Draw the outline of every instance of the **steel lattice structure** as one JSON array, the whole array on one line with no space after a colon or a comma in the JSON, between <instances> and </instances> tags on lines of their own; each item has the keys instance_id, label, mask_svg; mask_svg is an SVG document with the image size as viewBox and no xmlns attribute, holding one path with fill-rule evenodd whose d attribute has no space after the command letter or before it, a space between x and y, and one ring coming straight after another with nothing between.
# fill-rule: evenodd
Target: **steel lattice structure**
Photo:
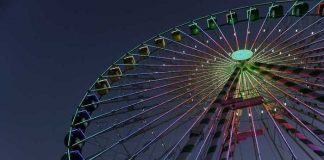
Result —
<instances>
[{"instance_id":1,"label":"steel lattice structure","mask_svg":"<svg viewBox=\"0 0 324 160\"><path fill-rule=\"evenodd\" d=\"M160 159L169 160L204 159L324 159L324 151L323 113L324 107L324 59L324 42L323 35L324 1L279 1L246 6L211 14L174 27L147 40L125 54L100 75L86 93L72 118L71 126L65 138L67 151L62 160L143 159L147 160Z\"/></svg>"}]
</instances>

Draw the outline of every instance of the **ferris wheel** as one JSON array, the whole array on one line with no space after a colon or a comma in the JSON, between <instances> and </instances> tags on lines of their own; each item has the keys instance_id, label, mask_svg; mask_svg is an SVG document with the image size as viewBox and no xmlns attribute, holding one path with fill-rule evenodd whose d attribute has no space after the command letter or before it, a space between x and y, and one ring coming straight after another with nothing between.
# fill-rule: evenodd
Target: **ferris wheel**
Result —
<instances>
[{"instance_id":1,"label":"ferris wheel","mask_svg":"<svg viewBox=\"0 0 324 160\"><path fill-rule=\"evenodd\" d=\"M324 15L324 1L296 1L288 0L245 6L215 13L178 25L143 42L123 55L103 72L89 88L72 118L71 126L65 138L66 152L61 160L123 160L127 159L150 160L183 160L242 159L324 159L324 153L324 52L323 21Z\"/></svg>"}]
</instances>

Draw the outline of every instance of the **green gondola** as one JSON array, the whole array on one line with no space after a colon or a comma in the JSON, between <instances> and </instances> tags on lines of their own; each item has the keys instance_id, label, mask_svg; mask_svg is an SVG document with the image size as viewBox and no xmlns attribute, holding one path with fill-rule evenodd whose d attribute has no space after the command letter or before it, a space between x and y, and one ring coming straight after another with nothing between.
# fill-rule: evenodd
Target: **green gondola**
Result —
<instances>
[{"instance_id":1,"label":"green gondola","mask_svg":"<svg viewBox=\"0 0 324 160\"><path fill-rule=\"evenodd\" d=\"M259 19L259 10L257 8L251 7L251 8L247 10L247 19L249 19L251 21L255 21Z\"/></svg>"},{"instance_id":2,"label":"green gondola","mask_svg":"<svg viewBox=\"0 0 324 160\"><path fill-rule=\"evenodd\" d=\"M292 16L295 16L300 17L304 15L308 12L309 7L307 3L303 2L299 2L301 3L298 3L293 7L292 12Z\"/></svg>"},{"instance_id":3,"label":"green gondola","mask_svg":"<svg viewBox=\"0 0 324 160\"><path fill-rule=\"evenodd\" d=\"M216 18L214 17L209 17L211 18L207 19L207 25L208 29L213 30L214 28L215 30L217 26L216 22Z\"/></svg>"},{"instance_id":4,"label":"green gondola","mask_svg":"<svg viewBox=\"0 0 324 160\"><path fill-rule=\"evenodd\" d=\"M197 24L198 23L193 22L192 24L188 25L190 32L192 35L198 35L200 32L200 30Z\"/></svg>"},{"instance_id":5,"label":"green gondola","mask_svg":"<svg viewBox=\"0 0 324 160\"><path fill-rule=\"evenodd\" d=\"M284 13L283 8L283 6L279 5L271 5L269 8L269 17L272 18L278 18L282 17Z\"/></svg>"},{"instance_id":6,"label":"green gondola","mask_svg":"<svg viewBox=\"0 0 324 160\"><path fill-rule=\"evenodd\" d=\"M231 11L230 13L226 14L227 23L230 24L236 24L238 22L238 18L236 13Z\"/></svg>"}]
</instances>

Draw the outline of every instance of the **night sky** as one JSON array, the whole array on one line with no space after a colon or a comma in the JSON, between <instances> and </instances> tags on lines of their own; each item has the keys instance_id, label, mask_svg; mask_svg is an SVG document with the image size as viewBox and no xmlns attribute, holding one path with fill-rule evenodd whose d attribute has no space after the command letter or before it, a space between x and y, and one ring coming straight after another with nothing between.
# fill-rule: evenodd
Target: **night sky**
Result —
<instances>
[{"instance_id":1,"label":"night sky","mask_svg":"<svg viewBox=\"0 0 324 160\"><path fill-rule=\"evenodd\" d=\"M73 114L82 97L88 88L100 73L128 50L145 40L164 30L194 18L218 11L261 2L261 0L255 0L245 4L246 0L212 0L184 0L180 1L168 0L160 1L152 0L132 1L116 0L118 1L102 0L0 0L0 45L1 51L0 55L1 91L0 105L1 109L0 114L0 159L7 160L25 159L29 160L52 159L59 159L65 151L63 140L68 129Z\"/></svg>"}]
</instances>

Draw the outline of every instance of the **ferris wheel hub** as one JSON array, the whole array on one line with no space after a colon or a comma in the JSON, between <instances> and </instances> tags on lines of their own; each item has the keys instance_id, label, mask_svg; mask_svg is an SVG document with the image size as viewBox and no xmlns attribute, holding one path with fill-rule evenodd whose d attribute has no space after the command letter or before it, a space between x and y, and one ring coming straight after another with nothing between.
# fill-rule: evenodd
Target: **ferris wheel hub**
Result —
<instances>
[{"instance_id":1,"label":"ferris wheel hub","mask_svg":"<svg viewBox=\"0 0 324 160\"><path fill-rule=\"evenodd\" d=\"M247 60L248 59L252 57L253 56L253 52L251 50L241 49L243 50L238 50L232 53L231 55L232 59L239 61Z\"/></svg>"}]
</instances>

